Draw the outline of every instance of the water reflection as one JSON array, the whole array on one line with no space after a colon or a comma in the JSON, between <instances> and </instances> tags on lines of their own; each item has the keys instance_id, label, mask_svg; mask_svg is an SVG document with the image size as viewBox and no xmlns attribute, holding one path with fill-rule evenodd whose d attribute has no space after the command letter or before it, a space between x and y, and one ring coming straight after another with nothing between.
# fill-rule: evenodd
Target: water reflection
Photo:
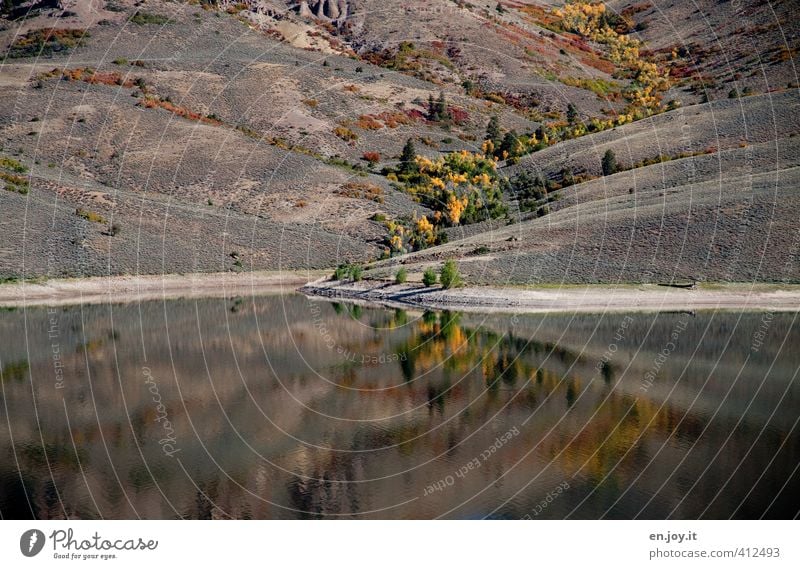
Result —
<instances>
[{"instance_id":1,"label":"water reflection","mask_svg":"<svg viewBox=\"0 0 800 569\"><path fill-rule=\"evenodd\" d=\"M342 304L318 303L296 296L7 311L0 315L0 366L4 420L0 422L0 513L5 518L283 518L348 516L383 518L481 517L600 518L793 517L800 509L796 423L800 414L800 393L795 383L800 357L792 347L800 344L795 314L773 314L762 342L753 342L765 325L762 314L559 315L516 317L389 311Z\"/></svg>"}]
</instances>

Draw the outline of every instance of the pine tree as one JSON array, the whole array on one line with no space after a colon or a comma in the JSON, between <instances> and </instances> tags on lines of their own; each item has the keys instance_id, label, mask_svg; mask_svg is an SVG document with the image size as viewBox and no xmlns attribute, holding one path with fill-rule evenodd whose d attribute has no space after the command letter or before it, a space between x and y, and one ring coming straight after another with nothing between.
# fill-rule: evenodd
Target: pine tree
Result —
<instances>
[{"instance_id":1,"label":"pine tree","mask_svg":"<svg viewBox=\"0 0 800 569\"><path fill-rule=\"evenodd\" d=\"M449 118L449 114L445 97L444 93L440 92L436 105L437 120L441 121Z\"/></svg>"},{"instance_id":2,"label":"pine tree","mask_svg":"<svg viewBox=\"0 0 800 569\"><path fill-rule=\"evenodd\" d=\"M507 152L509 157L515 156L518 154L517 150L518 142L516 132L512 130L506 133L502 140L499 150L499 155L503 156L504 152Z\"/></svg>"},{"instance_id":3,"label":"pine tree","mask_svg":"<svg viewBox=\"0 0 800 569\"><path fill-rule=\"evenodd\" d=\"M402 151L400 158L400 172L407 173L414 171L416 165L415 160L416 156L416 152L413 140L409 137Z\"/></svg>"},{"instance_id":4,"label":"pine tree","mask_svg":"<svg viewBox=\"0 0 800 569\"><path fill-rule=\"evenodd\" d=\"M616 173L619 169L614 152L610 149L605 152L602 161L602 169L604 176L608 176Z\"/></svg>"},{"instance_id":5,"label":"pine tree","mask_svg":"<svg viewBox=\"0 0 800 569\"><path fill-rule=\"evenodd\" d=\"M437 121L437 109L435 101L433 95L429 93L428 104L428 109L427 118L432 121Z\"/></svg>"},{"instance_id":6,"label":"pine tree","mask_svg":"<svg viewBox=\"0 0 800 569\"><path fill-rule=\"evenodd\" d=\"M485 140L490 140L494 144L495 148L499 147L501 143L501 138L500 123L498 117L494 114L490 119L487 126Z\"/></svg>"},{"instance_id":7,"label":"pine tree","mask_svg":"<svg viewBox=\"0 0 800 569\"><path fill-rule=\"evenodd\" d=\"M569 103L567 108L567 112L566 114L569 124L575 124L579 117L577 110L573 104Z\"/></svg>"}]
</instances>

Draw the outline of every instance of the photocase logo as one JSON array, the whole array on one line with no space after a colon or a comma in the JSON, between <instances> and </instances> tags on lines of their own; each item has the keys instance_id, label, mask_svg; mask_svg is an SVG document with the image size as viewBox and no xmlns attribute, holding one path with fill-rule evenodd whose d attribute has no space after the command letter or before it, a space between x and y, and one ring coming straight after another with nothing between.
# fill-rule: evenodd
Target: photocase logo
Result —
<instances>
[{"instance_id":1,"label":"photocase logo","mask_svg":"<svg viewBox=\"0 0 800 569\"><path fill-rule=\"evenodd\" d=\"M33 557L40 553L45 544L45 534L41 531L37 529L30 529L23 533L20 539L20 549L23 555L27 557Z\"/></svg>"}]
</instances>

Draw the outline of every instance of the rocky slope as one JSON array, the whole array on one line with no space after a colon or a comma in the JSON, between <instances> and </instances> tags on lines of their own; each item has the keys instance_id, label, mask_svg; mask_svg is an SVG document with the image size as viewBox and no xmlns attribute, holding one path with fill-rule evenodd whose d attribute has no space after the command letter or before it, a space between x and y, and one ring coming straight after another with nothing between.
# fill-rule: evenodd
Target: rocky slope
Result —
<instances>
[{"instance_id":1,"label":"rocky slope","mask_svg":"<svg viewBox=\"0 0 800 569\"><path fill-rule=\"evenodd\" d=\"M791 2L774 2L769 9L755 1L659 4L609 1L604 18L617 30L614 41L641 41L632 60L613 55L619 45L595 35L588 38L556 18L555 2L284 0L169 2L120 0L83 2L11 1L0 27L0 155L4 188L0 193L0 278L261 269L329 268L343 262L371 262L384 254L388 237L385 219L413 219L434 214L387 174L396 168L405 141L413 138L418 154L433 159L455 151L481 152L488 120L498 116L502 134L561 133L541 149L497 166L501 178L528 172L565 187L552 193L547 215L539 217L507 193L508 215L486 223L447 228L450 243L379 263L377 274L402 261L420 267L452 255L462 259L464 273L477 282L607 281L688 278L715 280L798 280L796 252L797 80L794 64L798 42ZM667 77L654 116L623 125L642 80L632 61ZM614 151L621 172L602 178L601 161L606 150ZM429 99L443 97L446 118L432 116ZM572 134L593 122L618 126ZM564 184L566 172L578 183Z\"/></svg>"}]
</instances>

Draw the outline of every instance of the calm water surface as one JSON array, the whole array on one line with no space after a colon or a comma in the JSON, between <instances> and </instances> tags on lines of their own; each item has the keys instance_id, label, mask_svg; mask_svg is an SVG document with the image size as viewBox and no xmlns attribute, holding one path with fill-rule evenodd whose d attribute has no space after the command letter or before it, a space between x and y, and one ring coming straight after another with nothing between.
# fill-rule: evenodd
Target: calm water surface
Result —
<instances>
[{"instance_id":1,"label":"calm water surface","mask_svg":"<svg viewBox=\"0 0 800 569\"><path fill-rule=\"evenodd\" d=\"M800 412L800 325L797 314L737 313L510 316L410 313L317 302L293 295L257 298L167 301L124 305L0 311L0 369L2 373L0 436L0 515L4 518L297 518L320 517L420 518L722 518L795 517L800 509L800 438L796 429Z\"/></svg>"}]
</instances>

